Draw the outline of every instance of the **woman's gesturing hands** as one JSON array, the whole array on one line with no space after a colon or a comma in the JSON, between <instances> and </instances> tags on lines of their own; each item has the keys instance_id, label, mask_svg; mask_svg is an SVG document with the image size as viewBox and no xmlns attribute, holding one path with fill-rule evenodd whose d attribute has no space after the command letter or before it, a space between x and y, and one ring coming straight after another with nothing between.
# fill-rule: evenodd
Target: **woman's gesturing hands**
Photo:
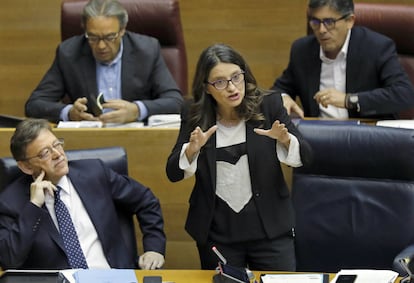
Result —
<instances>
[{"instance_id":1,"label":"woman's gesturing hands","mask_svg":"<svg viewBox=\"0 0 414 283\"><path fill-rule=\"evenodd\" d=\"M269 137L277 140L283 144L288 147L290 142L290 137L288 131L288 130L283 123L279 123L281 122L277 120L272 124L272 129L267 130L256 128L254 130L256 134L267 136Z\"/></svg>"},{"instance_id":2,"label":"woman's gesturing hands","mask_svg":"<svg viewBox=\"0 0 414 283\"><path fill-rule=\"evenodd\" d=\"M189 140L189 144L185 152L188 159L190 163L192 161L194 157L206 143L211 136L217 129L217 125L215 125L211 127L205 132L203 132L201 128L197 127L191 132Z\"/></svg>"}]
</instances>

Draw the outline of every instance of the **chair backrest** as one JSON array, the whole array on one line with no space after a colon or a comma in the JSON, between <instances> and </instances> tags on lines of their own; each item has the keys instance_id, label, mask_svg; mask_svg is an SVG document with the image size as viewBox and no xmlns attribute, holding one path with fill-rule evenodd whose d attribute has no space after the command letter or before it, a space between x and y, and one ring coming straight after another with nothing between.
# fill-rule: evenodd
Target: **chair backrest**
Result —
<instances>
[{"instance_id":1,"label":"chair backrest","mask_svg":"<svg viewBox=\"0 0 414 283\"><path fill-rule=\"evenodd\" d=\"M118 173L124 175L128 175L128 168L127 155L124 148L116 146L117 147L109 147L88 149L72 150L66 150L65 152L69 160L92 159L101 159L105 164ZM120 222L122 235L126 244L131 251L136 251L135 254L138 254L133 217L129 214L127 214L120 210L118 210L118 217ZM18 167L16 161L11 157L0 158L0 191L6 186L23 174Z\"/></svg>"},{"instance_id":2,"label":"chair backrest","mask_svg":"<svg viewBox=\"0 0 414 283\"><path fill-rule=\"evenodd\" d=\"M298 271L314 271L337 272L341 269L358 268L392 269L394 257L409 244L414 242L414 227L412 223L414 212L414 130L363 125L336 125L309 123L299 123L298 129L310 144L314 152L314 162L309 166L294 169L292 179L292 198L296 214L296 246Z\"/></svg>"},{"instance_id":3,"label":"chair backrest","mask_svg":"<svg viewBox=\"0 0 414 283\"><path fill-rule=\"evenodd\" d=\"M151 36L156 38L160 41L162 55L172 75L176 81L184 96L188 94L188 88L187 84L188 78L186 50L181 22L179 4L178 0L119 0L127 11L129 20L127 26L127 30L134 32ZM81 16L83 8L87 2L86 0L63 0L61 6L61 37L62 41L72 36L82 34L84 31L81 25Z\"/></svg>"},{"instance_id":4,"label":"chair backrest","mask_svg":"<svg viewBox=\"0 0 414 283\"><path fill-rule=\"evenodd\" d=\"M414 5L400 4L372 3L356 3L355 6L356 25L365 26L375 31L385 35L394 40L401 63L408 75L412 83L414 84L414 35L414 9ZM400 119L414 119L414 109L410 109L399 113Z\"/></svg>"},{"instance_id":5,"label":"chair backrest","mask_svg":"<svg viewBox=\"0 0 414 283\"><path fill-rule=\"evenodd\" d=\"M411 82L414 84L414 36L410 36L414 34L414 5L402 4L378 3L355 3L355 25L365 26L372 30L385 35L392 39L395 42L400 61L408 76ZM414 119L414 108L399 112L399 119ZM312 30L307 23L307 34L312 34Z\"/></svg>"}]
</instances>

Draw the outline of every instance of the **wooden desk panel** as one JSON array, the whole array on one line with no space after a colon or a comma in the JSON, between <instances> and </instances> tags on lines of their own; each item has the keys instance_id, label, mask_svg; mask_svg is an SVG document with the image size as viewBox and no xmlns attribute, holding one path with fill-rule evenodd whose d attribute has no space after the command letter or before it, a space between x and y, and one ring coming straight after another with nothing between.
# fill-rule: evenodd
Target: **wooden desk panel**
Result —
<instances>
[{"instance_id":1,"label":"wooden desk panel","mask_svg":"<svg viewBox=\"0 0 414 283\"><path fill-rule=\"evenodd\" d=\"M136 275L138 282L143 283L143 276L162 276L162 282L175 283L212 283L212 277L216 274L215 271L209 270L153 270L149 271L145 270L136 270ZM266 272L256 271L254 272L256 279L256 281L259 282L260 275L264 273L281 273L279 272ZM329 282L334 278L335 274L329 274Z\"/></svg>"},{"instance_id":2,"label":"wooden desk panel","mask_svg":"<svg viewBox=\"0 0 414 283\"><path fill-rule=\"evenodd\" d=\"M195 243L184 229L185 221L188 209L188 201L194 182L193 178L172 184L168 179L165 172L166 161L176 141L178 129L151 129L141 128L135 129L105 128L103 129L54 129L56 136L65 139L65 149L80 149L111 146L121 146L126 149L128 157L129 175L149 187L160 200L165 221L165 230L167 237L167 251L165 268L176 269L200 269L198 254ZM15 129L0 128L0 156L10 156L9 141ZM282 166L289 184L290 183L291 169L286 166ZM141 235L137 229L137 244L142 251Z\"/></svg>"}]
</instances>

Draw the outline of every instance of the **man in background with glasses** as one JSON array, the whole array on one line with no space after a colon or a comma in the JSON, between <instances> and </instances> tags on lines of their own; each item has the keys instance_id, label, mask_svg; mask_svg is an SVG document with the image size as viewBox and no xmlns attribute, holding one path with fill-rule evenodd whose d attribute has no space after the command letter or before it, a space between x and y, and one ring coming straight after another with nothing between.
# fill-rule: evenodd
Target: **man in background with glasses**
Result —
<instances>
[{"instance_id":1,"label":"man in background with glasses","mask_svg":"<svg viewBox=\"0 0 414 283\"><path fill-rule=\"evenodd\" d=\"M58 269L81 268L73 265L70 256L71 249L66 246L65 236L58 218L58 211L55 211L56 193L60 196L69 213L77 237L72 235L71 240L80 243L80 257L84 256L88 268L105 268L152 269L161 268L164 263L164 258L166 241L163 229L163 220L159 201L148 188L128 177L121 175L106 167L102 161L96 159L68 161L63 148L64 142L54 135L47 120L41 119L26 119L17 126L10 143L10 148L20 170L25 173L0 192L0 266L4 269ZM128 248L128 244L123 240L120 223L117 216L120 210L128 215L136 215L143 235L144 252L137 260L135 252Z\"/></svg>"},{"instance_id":2,"label":"man in background with glasses","mask_svg":"<svg viewBox=\"0 0 414 283\"><path fill-rule=\"evenodd\" d=\"M299 39L294 42L291 49L290 60L287 68L275 82L272 88L282 92L284 105L289 113L294 113L301 117L321 117L342 119L353 118L398 119L397 113L403 110L414 107L414 89L400 63L397 54L395 44L391 39L363 27L355 26L354 4L352 0L310 0L308 4L308 22L313 34ZM295 101L298 96L304 110Z\"/></svg>"},{"instance_id":3,"label":"man in background with glasses","mask_svg":"<svg viewBox=\"0 0 414 283\"><path fill-rule=\"evenodd\" d=\"M28 100L25 105L26 117L45 118L52 122L75 120L99 120L105 123L122 123L144 121L150 116L156 114L164 114L179 113L183 100L182 96L161 54L160 45L155 38L126 31L128 16L127 12L117 0L90 0L84 7L82 17L82 25L85 31L83 35L73 37L61 43L58 48L54 62ZM101 92L103 99L97 103L96 99ZM62 102L64 98L69 98L69 104ZM103 115L99 108L97 104L103 106Z\"/></svg>"}]
</instances>

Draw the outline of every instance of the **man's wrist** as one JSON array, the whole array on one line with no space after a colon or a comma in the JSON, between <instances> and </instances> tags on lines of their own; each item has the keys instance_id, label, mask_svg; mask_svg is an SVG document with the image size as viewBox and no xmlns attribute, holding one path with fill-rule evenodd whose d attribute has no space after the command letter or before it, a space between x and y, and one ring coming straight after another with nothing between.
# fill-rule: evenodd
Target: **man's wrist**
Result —
<instances>
[{"instance_id":1,"label":"man's wrist","mask_svg":"<svg viewBox=\"0 0 414 283\"><path fill-rule=\"evenodd\" d=\"M346 109L351 110L355 110L358 112L360 112L360 107L358 94L356 93L347 93L345 97L345 105Z\"/></svg>"}]
</instances>

